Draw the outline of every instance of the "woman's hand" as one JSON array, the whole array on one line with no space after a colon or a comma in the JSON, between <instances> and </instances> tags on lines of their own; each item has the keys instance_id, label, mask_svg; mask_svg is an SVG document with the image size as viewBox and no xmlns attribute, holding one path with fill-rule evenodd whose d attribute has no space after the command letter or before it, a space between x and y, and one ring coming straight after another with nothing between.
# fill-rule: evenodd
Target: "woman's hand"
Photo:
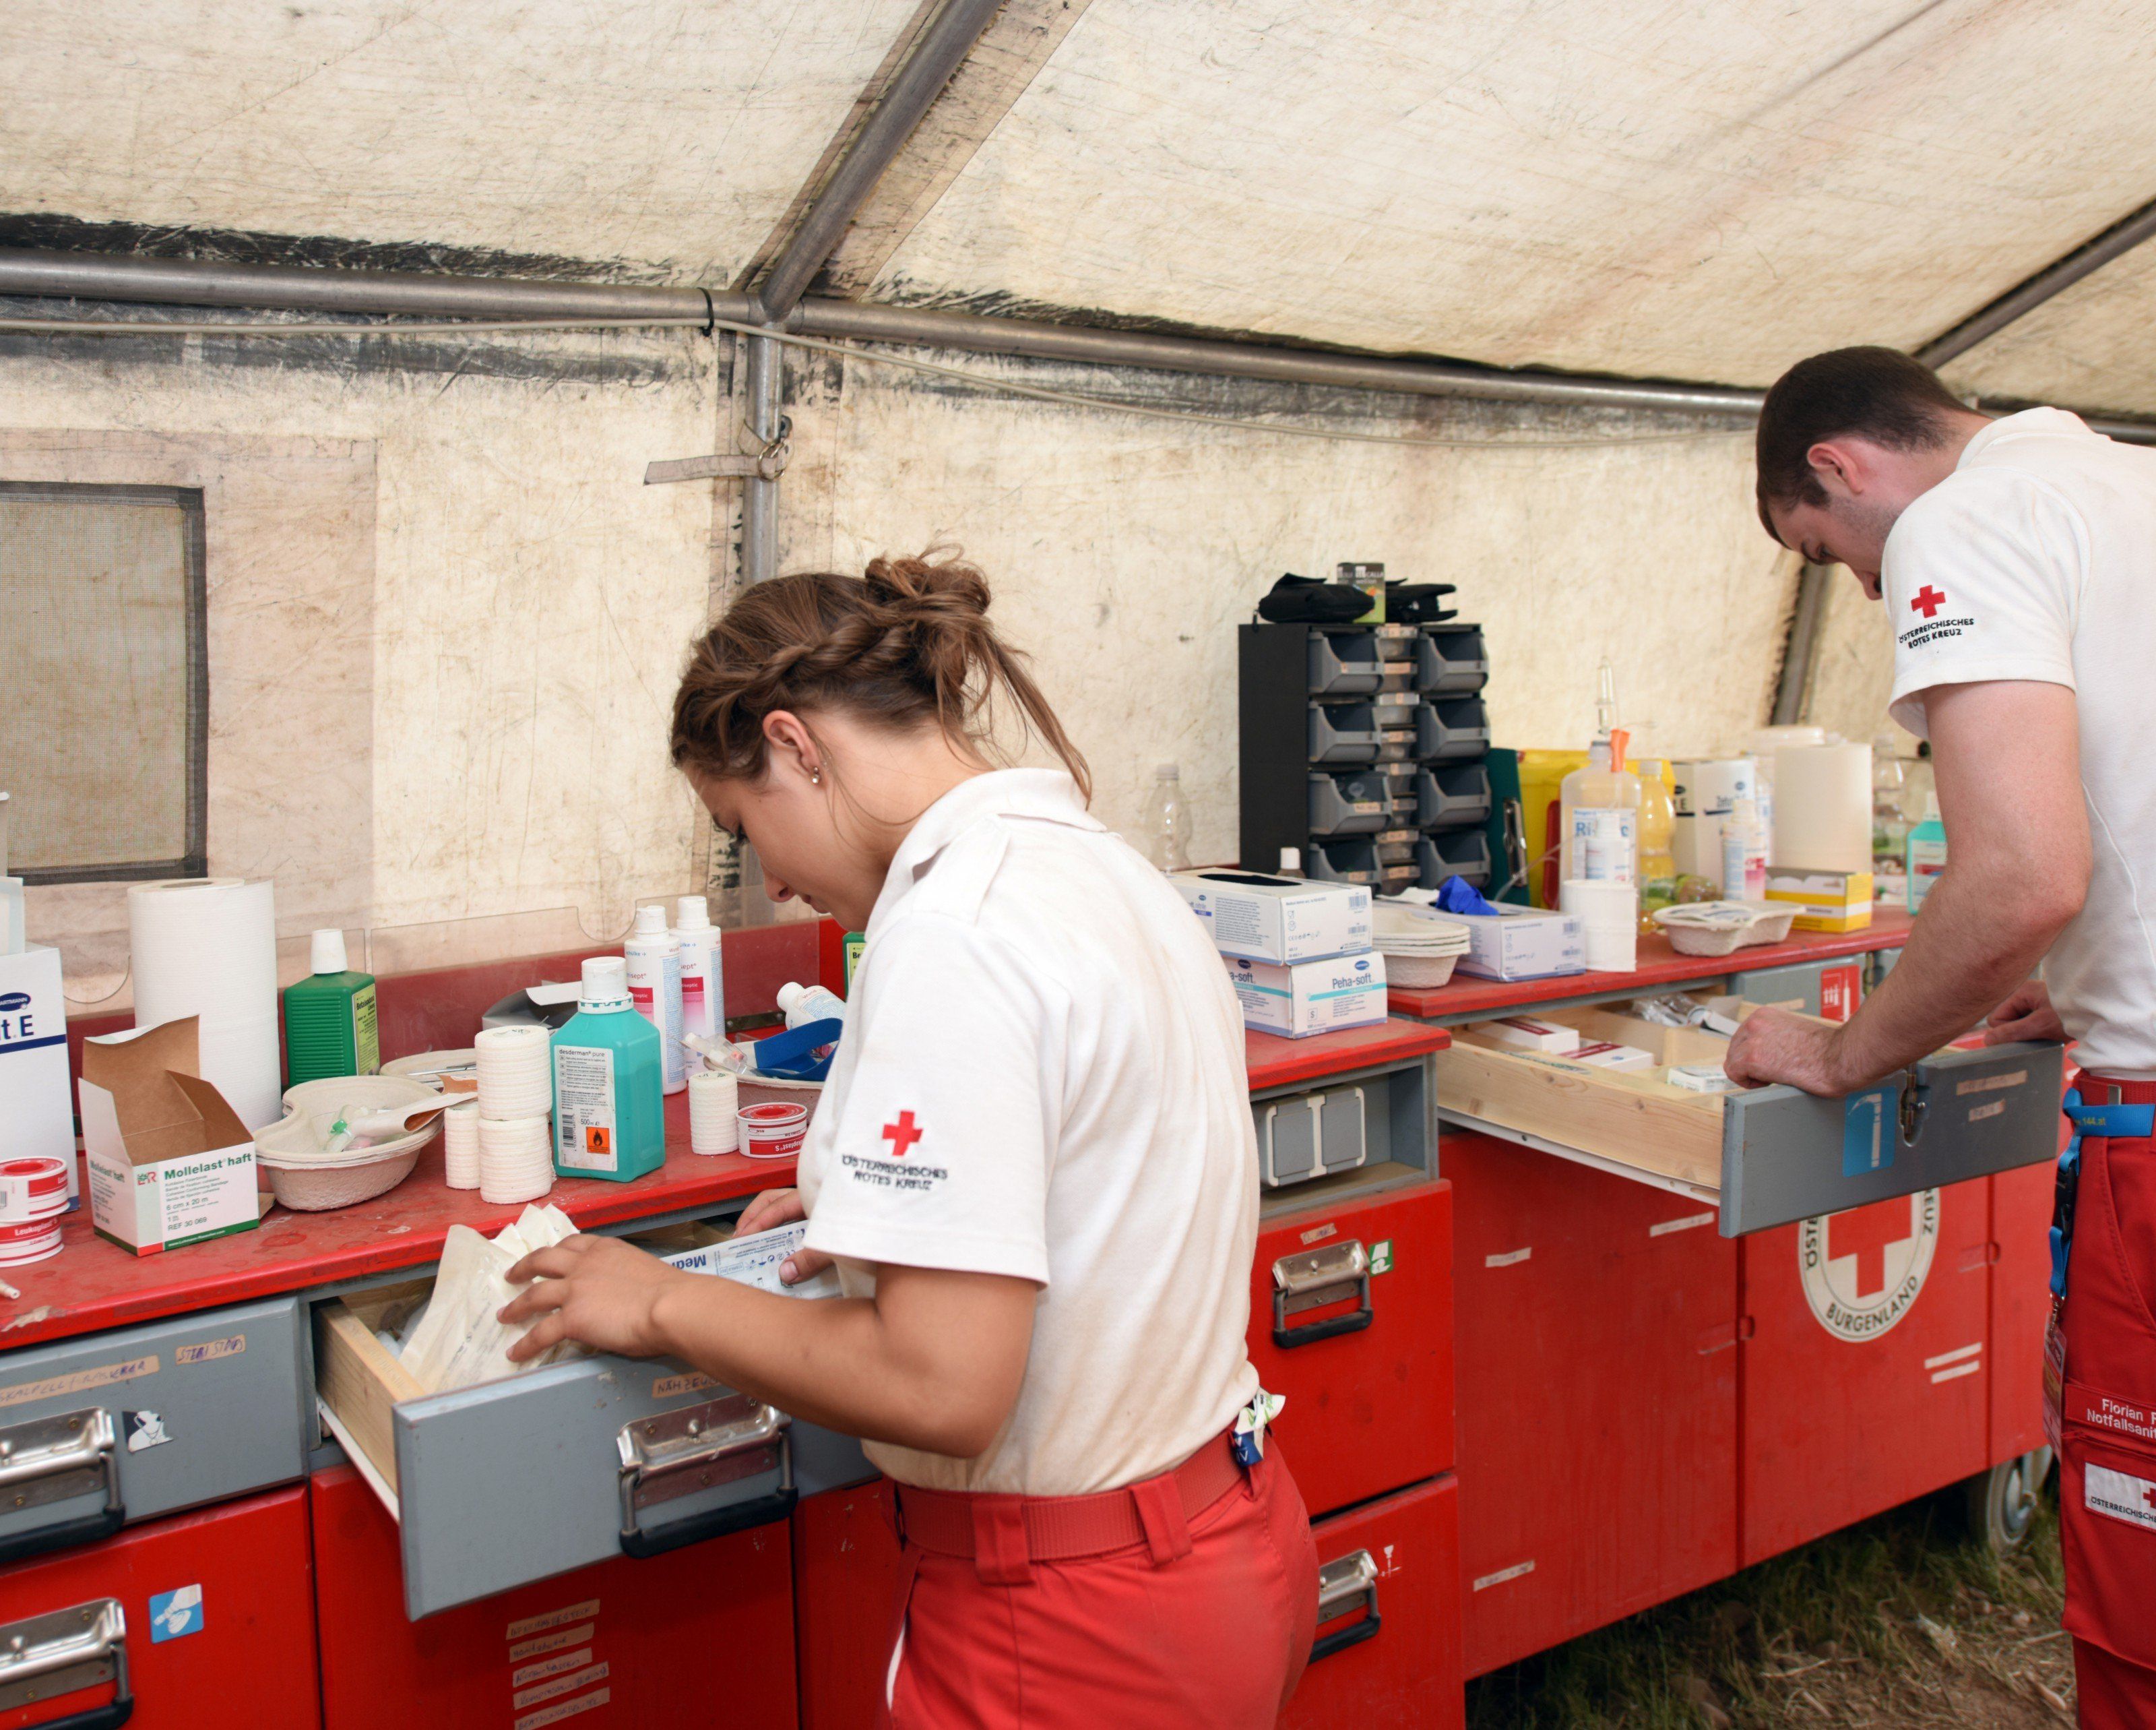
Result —
<instances>
[{"instance_id":1,"label":"woman's hand","mask_svg":"<svg viewBox=\"0 0 2156 1730\"><path fill-rule=\"evenodd\" d=\"M796 1187L762 1192L753 1199L736 1223L737 1236L772 1229L806 1218L806 1209ZM809 1279L830 1265L832 1259L824 1253L803 1249L780 1265L781 1283L790 1286Z\"/></svg>"},{"instance_id":2,"label":"woman's hand","mask_svg":"<svg viewBox=\"0 0 2156 1730\"><path fill-rule=\"evenodd\" d=\"M601 1350L634 1357L659 1356L670 1349L655 1316L661 1295L691 1276L616 1238L580 1234L522 1258L507 1274L511 1282L534 1282L498 1313L504 1324L540 1319L507 1352L511 1362L524 1362L566 1338Z\"/></svg>"},{"instance_id":3,"label":"woman's hand","mask_svg":"<svg viewBox=\"0 0 2156 1730\"><path fill-rule=\"evenodd\" d=\"M1988 1017L1983 1036L1987 1045L2023 1041L2065 1041L2068 1036L2050 999L2047 985L2035 980L2026 981Z\"/></svg>"}]
</instances>

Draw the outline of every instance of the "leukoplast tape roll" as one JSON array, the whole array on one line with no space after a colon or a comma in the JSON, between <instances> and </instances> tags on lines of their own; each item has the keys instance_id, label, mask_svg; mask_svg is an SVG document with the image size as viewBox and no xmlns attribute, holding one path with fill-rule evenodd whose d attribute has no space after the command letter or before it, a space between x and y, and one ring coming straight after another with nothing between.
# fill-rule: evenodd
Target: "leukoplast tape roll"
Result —
<instances>
[{"instance_id":1,"label":"leukoplast tape roll","mask_svg":"<svg viewBox=\"0 0 2156 1730\"><path fill-rule=\"evenodd\" d=\"M539 1199L551 1189L554 1178L551 1121L547 1116L494 1120L482 1115L477 1123L479 1187L482 1200L490 1204L511 1204Z\"/></svg>"},{"instance_id":2,"label":"leukoplast tape roll","mask_svg":"<svg viewBox=\"0 0 2156 1730\"><path fill-rule=\"evenodd\" d=\"M735 1075L724 1072L702 1072L688 1077L691 1149L696 1155L713 1156L735 1152L739 1147L738 1088Z\"/></svg>"},{"instance_id":3,"label":"leukoplast tape roll","mask_svg":"<svg viewBox=\"0 0 2156 1730\"><path fill-rule=\"evenodd\" d=\"M536 1024L484 1028L476 1037L479 1113L483 1119L512 1120L547 1115L552 1109L550 1031Z\"/></svg>"},{"instance_id":4,"label":"leukoplast tape roll","mask_svg":"<svg viewBox=\"0 0 2156 1730\"><path fill-rule=\"evenodd\" d=\"M1589 971L1628 972L1636 969L1637 892L1634 885L1596 879L1566 879L1560 887L1560 911L1581 920L1586 966Z\"/></svg>"},{"instance_id":5,"label":"leukoplast tape roll","mask_svg":"<svg viewBox=\"0 0 2156 1730\"><path fill-rule=\"evenodd\" d=\"M199 1069L249 1130L275 1124L282 1114L274 886L233 878L155 882L131 888L127 897L136 1025L143 1029L192 1016L197 1018Z\"/></svg>"},{"instance_id":6,"label":"leukoplast tape roll","mask_svg":"<svg viewBox=\"0 0 2156 1730\"><path fill-rule=\"evenodd\" d=\"M470 1102L452 1107L444 1114L445 1181L449 1188L462 1190L480 1189L481 1182L479 1154L479 1118L477 1104Z\"/></svg>"}]
</instances>

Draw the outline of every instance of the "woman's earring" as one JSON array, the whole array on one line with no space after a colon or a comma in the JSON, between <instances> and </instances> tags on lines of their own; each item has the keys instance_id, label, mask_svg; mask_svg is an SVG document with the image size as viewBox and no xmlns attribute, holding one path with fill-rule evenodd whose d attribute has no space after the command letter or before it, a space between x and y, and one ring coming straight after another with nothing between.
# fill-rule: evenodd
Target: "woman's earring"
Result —
<instances>
[{"instance_id":1,"label":"woman's earring","mask_svg":"<svg viewBox=\"0 0 2156 1730\"><path fill-rule=\"evenodd\" d=\"M812 785L820 786L821 777L820 767L812 768L810 778Z\"/></svg>"}]
</instances>

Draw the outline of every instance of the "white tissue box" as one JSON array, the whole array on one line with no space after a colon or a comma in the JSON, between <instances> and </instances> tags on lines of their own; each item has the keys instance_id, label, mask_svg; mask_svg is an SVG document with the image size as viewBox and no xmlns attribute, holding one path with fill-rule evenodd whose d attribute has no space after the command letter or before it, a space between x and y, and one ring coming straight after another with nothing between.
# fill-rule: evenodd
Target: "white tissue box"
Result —
<instances>
[{"instance_id":1,"label":"white tissue box","mask_svg":"<svg viewBox=\"0 0 2156 1730\"><path fill-rule=\"evenodd\" d=\"M1170 879L1205 928L1208 935L1221 955L1273 963L1291 963L1368 951L1373 941L1371 890L1366 886L1272 878L1243 871L1178 873Z\"/></svg>"}]
</instances>

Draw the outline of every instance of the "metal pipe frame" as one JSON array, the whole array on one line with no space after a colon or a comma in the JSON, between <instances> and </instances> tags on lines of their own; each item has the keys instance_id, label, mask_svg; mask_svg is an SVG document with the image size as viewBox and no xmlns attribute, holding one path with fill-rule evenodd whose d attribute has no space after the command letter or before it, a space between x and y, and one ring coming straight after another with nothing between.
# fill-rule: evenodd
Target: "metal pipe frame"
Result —
<instances>
[{"instance_id":1,"label":"metal pipe frame","mask_svg":"<svg viewBox=\"0 0 2156 1730\"><path fill-rule=\"evenodd\" d=\"M774 322L791 312L839 244L855 215L1003 5L1003 0L947 0L886 89L855 139L765 277L757 294L763 319Z\"/></svg>"},{"instance_id":2,"label":"metal pipe frame","mask_svg":"<svg viewBox=\"0 0 2156 1730\"><path fill-rule=\"evenodd\" d=\"M1790 624L1769 723L1777 726L1799 723L1809 693L1834 567L1805 562L1801 569L1793 617Z\"/></svg>"},{"instance_id":3,"label":"metal pipe frame","mask_svg":"<svg viewBox=\"0 0 2156 1730\"><path fill-rule=\"evenodd\" d=\"M779 481L751 474L742 482L741 556L741 576L745 585L767 580L776 573ZM769 337L740 337L745 348L745 408L749 430L758 441L767 443L775 436L779 420L781 373L780 345Z\"/></svg>"},{"instance_id":4,"label":"metal pipe frame","mask_svg":"<svg viewBox=\"0 0 2156 1730\"><path fill-rule=\"evenodd\" d=\"M2156 234L2156 201L2150 202L1915 351L1915 358L1935 369L1969 351L2038 306Z\"/></svg>"}]
</instances>

